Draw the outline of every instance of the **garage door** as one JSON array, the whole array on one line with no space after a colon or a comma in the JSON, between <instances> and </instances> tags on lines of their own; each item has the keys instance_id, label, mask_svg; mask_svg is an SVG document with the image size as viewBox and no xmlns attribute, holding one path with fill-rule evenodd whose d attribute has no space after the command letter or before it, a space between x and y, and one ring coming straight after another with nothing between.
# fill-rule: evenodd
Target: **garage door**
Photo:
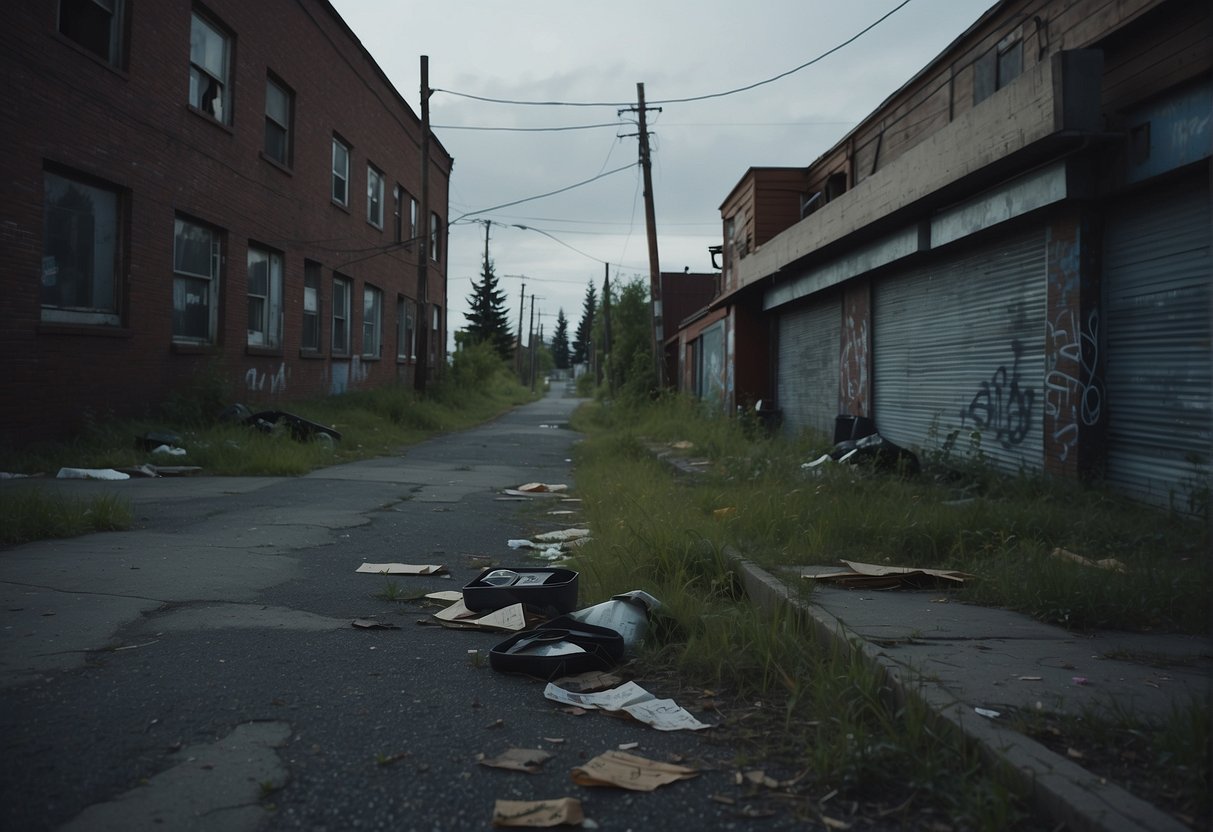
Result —
<instances>
[{"instance_id":1,"label":"garage door","mask_svg":"<svg viewBox=\"0 0 1213 832\"><path fill-rule=\"evenodd\" d=\"M1107 356L1105 376L1107 442L1106 478L1117 487L1154 502L1171 503L1186 511L1189 497L1199 492L1199 483L1208 477L1211 408L1210 329L1210 201L1208 185L1201 183L1137 195L1112 208L1105 230L1104 293Z\"/></svg>"},{"instance_id":2,"label":"garage door","mask_svg":"<svg viewBox=\"0 0 1213 832\"><path fill-rule=\"evenodd\" d=\"M976 446L987 459L1005 469L1041 468L1043 448L1043 397L1046 285L1044 232L1037 229L963 255L940 258L939 262L876 281L873 292L873 413L879 433L900 445L922 449L938 448L954 433L957 451L965 454Z\"/></svg>"},{"instance_id":3,"label":"garage door","mask_svg":"<svg viewBox=\"0 0 1213 832\"><path fill-rule=\"evenodd\" d=\"M810 429L832 436L839 405L839 356L841 332L841 301L837 295L831 295L830 299L805 305L779 314L777 366L778 404L782 409L785 429L795 432Z\"/></svg>"}]
</instances>

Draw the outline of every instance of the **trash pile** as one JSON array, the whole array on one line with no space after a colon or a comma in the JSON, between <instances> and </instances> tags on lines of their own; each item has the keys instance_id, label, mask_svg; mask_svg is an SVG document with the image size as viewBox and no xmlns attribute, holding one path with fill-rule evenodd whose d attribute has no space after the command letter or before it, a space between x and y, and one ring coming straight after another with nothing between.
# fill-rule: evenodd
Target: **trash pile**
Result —
<instances>
[{"instance_id":1,"label":"trash pile","mask_svg":"<svg viewBox=\"0 0 1213 832\"><path fill-rule=\"evenodd\" d=\"M901 473L906 476L916 476L920 471L920 462L913 452L897 445L879 434L873 421L867 417L844 415L836 417L833 450L810 462L802 463L801 468L810 473L818 473L821 466L831 463L868 464L881 471Z\"/></svg>"},{"instance_id":2,"label":"trash pile","mask_svg":"<svg viewBox=\"0 0 1213 832\"><path fill-rule=\"evenodd\" d=\"M712 728L670 699L661 699L637 683L612 672L632 655L645 636L652 614L662 606L657 597L638 589L616 595L601 603L578 607L579 571L552 564L502 566L488 564L460 589L427 593L420 597L446 606L416 623L455 629L473 629L504 633L505 639L488 650L488 664L496 672L525 675L547 682L542 695L570 715L583 716L597 712L628 718L659 731L698 731ZM627 743L578 764L570 773L571 781L582 786L606 786L645 791L699 775L695 769L628 753L639 744ZM494 826L521 827L579 825L584 819L580 800L570 797L536 801L496 800L493 817ZM529 540L509 540L510 549L526 549L542 561L590 539L589 528L571 528L535 535ZM538 771L554 754L541 748L510 748L499 755L476 757L481 765L532 774ZM368 574L450 577L444 564L365 563L355 571ZM532 483L505 491L509 496L555 496L566 492L567 486ZM395 629L395 625L377 626L375 619L356 619L352 626L362 629ZM480 665L483 650L467 650L473 665ZM562 738L544 738L545 742L560 743Z\"/></svg>"}]
</instances>

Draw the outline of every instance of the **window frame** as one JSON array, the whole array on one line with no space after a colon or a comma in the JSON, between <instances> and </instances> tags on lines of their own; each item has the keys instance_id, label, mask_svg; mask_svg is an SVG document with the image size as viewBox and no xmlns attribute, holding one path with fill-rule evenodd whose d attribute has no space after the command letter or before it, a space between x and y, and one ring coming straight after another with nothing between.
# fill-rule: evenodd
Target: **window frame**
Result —
<instances>
[{"instance_id":1,"label":"window frame","mask_svg":"<svg viewBox=\"0 0 1213 832\"><path fill-rule=\"evenodd\" d=\"M312 260L304 260L304 290L302 298L302 317L300 351L309 354L321 354L323 349L323 333L322 329L323 311L322 280L322 267L320 263ZM310 292L315 308L308 310ZM314 334L314 343L309 344L309 334Z\"/></svg>"},{"instance_id":2,"label":"window frame","mask_svg":"<svg viewBox=\"0 0 1213 832\"><path fill-rule=\"evenodd\" d=\"M330 342L332 355L345 357L351 354L350 338L351 300L353 281L349 278L334 272L332 283L331 335ZM338 287L342 287L340 298L338 292Z\"/></svg>"},{"instance_id":3,"label":"window frame","mask_svg":"<svg viewBox=\"0 0 1213 832\"><path fill-rule=\"evenodd\" d=\"M204 346L215 345L218 340L218 321L221 286L221 268L223 244L222 236L219 229L179 213L174 219L172 341L177 344ZM207 322L207 332L204 337L178 332L179 315L183 315L178 306L178 286L186 281L196 283L206 280ZM181 268L179 247L183 225L205 232L209 237L209 273L192 272Z\"/></svg>"},{"instance_id":4,"label":"window frame","mask_svg":"<svg viewBox=\"0 0 1213 832\"><path fill-rule=\"evenodd\" d=\"M412 299L403 295L398 295L397 304L397 361L407 362L416 360L416 302Z\"/></svg>"},{"instance_id":5,"label":"window frame","mask_svg":"<svg viewBox=\"0 0 1213 832\"><path fill-rule=\"evenodd\" d=\"M441 234L442 222L437 212L431 212L430 219L430 244L429 246L430 258L434 263L441 263Z\"/></svg>"},{"instance_id":6,"label":"window frame","mask_svg":"<svg viewBox=\"0 0 1213 832\"><path fill-rule=\"evenodd\" d=\"M125 0L109 0L110 8L106 9L104 0L58 0L56 27L58 33L91 55L113 67L121 69L125 67ZM82 9L97 9L109 16L105 50L104 54L96 48L98 44L87 42L85 36L94 34L100 30L95 21L81 20ZM71 23L80 23L79 28Z\"/></svg>"},{"instance_id":7,"label":"window frame","mask_svg":"<svg viewBox=\"0 0 1213 832\"><path fill-rule=\"evenodd\" d=\"M384 224L384 204L386 180L386 176L373 165L368 162L367 169L367 222L382 231Z\"/></svg>"},{"instance_id":8,"label":"window frame","mask_svg":"<svg viewBox=\"0 0 1213 832\"><path fill-rule=\"evenodd\" d=\"M123 326L122 300L124 291L126 217L124 192L115 186L62 170L43 169L42 254L39 281L40 321L47 323L116 327ZM60 248L53 252L47 249L54 240L63 238L64 234L52 234L53 211L68 211L61 201L52 205L49 192L50 186L63 182L63 198L68 197L70 189L84 189L82 195L95 208L98 194L112 199L108 205L111 222L108 228L97 234L97 210L88 214L91 249L87 254L79 252L88 261L89 275L83 275L74 283L76 300L86 293L90 303L79 305L62 303L64 267L74 265ZM70 217L59 217L66 221L68 235L74 238L79 235L81 224ZM55 299L47 297L51 279L59 297ZM108 273L98 271L98 259L108 266ZM106 296L105 302L98 302L97 297ZM104 245L108 231L108 246ZM82 294L80 287L88 287Z\"/></svg>"},{"instance_id":9,"label":"window frame","mask_svg":"<svg viewBox=\"0 0 1213 832\"><path fill-rule=\"evenodd\" d=\"M383 294L382 290L372 284L364 283L363 301L362 346L361 358L366 359L378 359L382 357L382 338Z\"/></svg>"},{"instance_id":10,"label":"window frame","mask_svg":"<svg viewBox=\"0 0 1213 832\"><path fill-rule=\"evenodd\" d=\"M265 130L262 152L267 158L284 167L289 168L293 167L293 149L294 93L292 89L270 73L266 79ZM271 88L281 94L285 104L284 123L275 115L270 112L271 96ZM282 156L277 156L270 148L270 138L273 129L281 130Z\"/></svg>"},{"instance_id":11,"label":"window frame","mask_svg":"<svg viewBox=\"0 0 1213 832\"><path fill-rule=\"evenodd\" d=\"M332 138L332 176L330 192L332 202L348 209L350 185L349 179L351 146L335 134ZM339 174L337 164L337 152L339 148L344 153L344 170ZM335 190L339 180L342 185L342 193L339 197Z\"/></svg>"},{"instance_id":12,"label":"window frame","mask_svg":"<svg viewBox=\"0 0 1213 832\"><path fill-rule=\"evenodd\" d=\"M247 326L247 347L276 351L282 348L284 261L282 253L250 242L247 253L246 290L249 303ZM255 256L264 257L267 264L266 284L264 293L255 293L253 285L253 261ZM261 300L261 311L256 322L260 326L254 328L253 299Z\"/></svg>"},{"instance_id":13,"label":"window frame","mask_svg":"<svg viewBox=\"0 0 1213 832\"><path fill-rule=\"evenodd\" d=\"M195 9L191 13L190 45L189 66L189 105L195 111L207 116L220 124L230 127L233 123L232 90L232 72L234 45L234 37L212 18L202 14ZM210 69L195 62L195 26L203 27L222 41L223 46L222 63L222 78L216 76ZM208 78L213 82L218 82L220 88L218 93L211 101L218 100L218 112L209 107L203 97L206 93L200 89L203 78Z\"/></svg>"}]
</instances>

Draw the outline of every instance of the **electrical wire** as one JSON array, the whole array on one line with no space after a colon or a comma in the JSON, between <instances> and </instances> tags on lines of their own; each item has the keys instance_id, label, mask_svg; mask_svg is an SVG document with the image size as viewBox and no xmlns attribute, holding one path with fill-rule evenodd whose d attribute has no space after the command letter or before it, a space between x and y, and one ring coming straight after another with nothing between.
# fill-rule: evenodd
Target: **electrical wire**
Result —
<instances>
[{"instance_id":1,"label":"electrical wire","mask_svg":"<svg viewBox=\"0 0 1213 832\"><path fill-rule=\"evenodd\" d=\"M549 192L474 211L467 212L447 224L454 225L463 221L468 217L497 210L563 193L588 184L616 173L633 168L638 167L639 162L637 161L597 175L589 179Z\"/></svg>"},{"instance_id":2,"label":"electrical wire","mask_svg":"<svg viewBox=\"0 0 1213 832\"><path fill-rule=\"evenodd\" d=\"M909 4L913 0L903 0L898 5L848 39L794 68L764 80L725 91L681 98L646 101L647 106L695 102L725 97L752 90L785 78L817 63L854 42ZM626 107L635 106L635 102L580 102L558 101L536 101L501 99L461 92L440 88L431 88L432 93L440 92L450 95L488 103L525 106L607 107Z\"/></svg>"},{"instance_id":3,"label":"electrical wire","mask_svg":"<svg viewBox=\"0 0 1213 832\"><path fill-rule=\"evenodd\" d=\"M554 127L504 127L482 126L452 125L432 125L430 129L439 130L497 131L502 132L560 132L607 128L618 128L618 122Z\"/></svg>"}]
</instances>

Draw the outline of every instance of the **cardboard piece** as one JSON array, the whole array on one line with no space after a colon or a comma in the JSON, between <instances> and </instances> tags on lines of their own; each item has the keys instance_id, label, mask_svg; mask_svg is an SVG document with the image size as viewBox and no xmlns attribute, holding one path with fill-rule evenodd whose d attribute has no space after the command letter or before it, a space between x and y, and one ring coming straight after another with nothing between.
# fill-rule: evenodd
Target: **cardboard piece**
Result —
<instances>
[{"instance_id":1,"label":"cardboard piece","mask_svg":"<svg viewBox=\"0 0 1213 832\"><path fill-rule=\"evenodd\" d=\"M888 566L853 561L841 560L848 569L833 572L811 571L802 571L802 577L808 577L821 582L835 584L848 588L882 589L887 588L936 588L942 586L959 586L976 577L960 571Z\"/></svg>"},{"instance_id":2,"label":"cardboard piece","mask_svg":"<svg viewBox=\"0 0 1213 832\"><path fill-rule=\"evenodd\" d=\"M398 563L364 563L355 571L361 573L370 573L392 575L413 575L417 576L441 574L446 572L446 567L441 565L421 565Z\"/></svg>"},{"instance_id":3,"label":"cardboard piece","mask_svg":"<svg viewBox=\"0 0 1213 832\"><path fill-rule=\"evenodd\" d=\"M522 604L518 603L484 614L470 610L461 599L433 615L443 626L458 629L486 629L513 632L524 630L528 625L525 610Z\"/></svg>"},{"instance_id":4,"label":"cardboard piece","mask_svg":"<svg viewBox=\"0 0 1213 832\"><path fill-rule=\"evenodd\" d=\"M691 768L652 760L622 751L608 751L571 770L573 782L585 786L611 786L638 791L652 791L661 786L698 776L698 772Z\"/></svg>"},{"instance_id":5,"label":"cardboard piece","mask_svg":"<svg viewBox=\"0 0 1213 832\"><path fill-rule=\"evenodd\" d=\"M1098 560L1093 560L1063 548L1057 547L1051 553L1052 558L1066 560L1086 566L1124 573L1128 570L1124 563L1115 558L1106 558Z\"/></svg>"},{"instance_id":6,"label":"cardboard piece","mask_svg":"<svg viewBox=\"0 0 1213 832\"><path fill-rule=\"evenodd\" d=\"M450 603L457 602L462 600L462 592L453 590L444 590L425 594L427 595L423 596L428 599Z\"/></svg>"},{"instance_id":7,"label":"cardboard piece","mask_svg":"<svg viewBox=\"0 0 1213 832\"><path fill-rule=\"evenodd\" d=\"M534 801L495 800L493 819L493 826L504 827L543 828L564 825L579 825L585 820L580 801L572 798L561 798L552 800Z\"/></svg>"},{"instance_id":8,"label":"cardboard piece","mask_svg":"<svg viewBox=\"0 0 1213 832\"><path fill-rule=\"evenodd\" d=\"M477 758L481 765L532 774L538 772L543 763L555 756L549 752L539 749L511 748L494 757L487 758L481 753Z\"/></svg>"}]
</instances>

